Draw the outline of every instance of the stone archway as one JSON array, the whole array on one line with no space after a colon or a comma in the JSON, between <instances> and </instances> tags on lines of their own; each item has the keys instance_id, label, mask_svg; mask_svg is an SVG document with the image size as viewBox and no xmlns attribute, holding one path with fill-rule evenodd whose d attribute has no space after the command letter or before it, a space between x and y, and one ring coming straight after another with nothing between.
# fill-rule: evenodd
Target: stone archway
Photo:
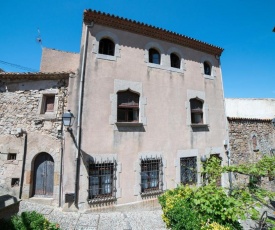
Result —
<instances>
[{"instance_id":1,"label":"stone archway","mask_svg":"<svg viewBox=\"0 0 275 230\"><path fill-rule=\"evenodd\" d=\"M34 167L33 188L33 196L38 197L51 197L53 196L54 182L54 161L51 155L45 152L42 152L36 156L34 163Z\"/></svg>"}]
</instances>

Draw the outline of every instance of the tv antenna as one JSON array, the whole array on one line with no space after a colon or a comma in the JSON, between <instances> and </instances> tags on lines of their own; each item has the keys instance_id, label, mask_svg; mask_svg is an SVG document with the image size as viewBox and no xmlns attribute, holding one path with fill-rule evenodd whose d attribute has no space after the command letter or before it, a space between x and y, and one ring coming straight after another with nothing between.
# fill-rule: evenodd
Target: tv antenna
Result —
<instances>
[{"instance_id":1,"label":"tv antenna","mask_svg":"<svg viewBox=\"0 0 275 230\"><path fill-rule=\"evenodd\" d=\"M36 42L40 44L41 46L41 48L43 48L42 43L42 39L41 35L40 30L41 29L37 28L38 32L38 36L36 38Z\"/></svg>"}]
</instances>

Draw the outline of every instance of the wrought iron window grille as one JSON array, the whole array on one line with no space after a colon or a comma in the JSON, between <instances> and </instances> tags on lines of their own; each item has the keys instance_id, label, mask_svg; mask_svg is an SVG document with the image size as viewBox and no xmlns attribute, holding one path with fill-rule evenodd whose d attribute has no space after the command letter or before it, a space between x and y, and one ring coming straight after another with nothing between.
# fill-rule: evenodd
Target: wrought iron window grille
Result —
<instances>
[{"instance_id":1,"label":"wrought iron window grille","mask_svg":"<svg viewBox=\"0 0 275 230\"><path fill-rule=\"evenodd\" d=\"M180 169L181 183L186 185L187 184L196 184L197 182L197 157L183 157L185 158L180 158Z\"/></svg>"},{"instance_id":2,"label":"wrought iron window grille","mask_svg":"<svg viewBox=\"0 0 275 230\"><path fill-rule=\"evenodd\" d=\"M141 178L141 185L140 183L141 189L141 193L140 191L141 196L149 196L156 195L162 193L163 189L163 166L162 159L160 158L146 158L144 159L140 159L140 164L141 170L140 174Z\"/></svg>"},{"instance_id":3,"label":"wrought iron window grille","mask_svg":"<svg viewBox=\"0 0 275 230\"><path fill-rule=\"evenodd\" d=\"M89 173L88 180L89 178L88 201L90 203L94 203L111 202L116 200L116 181L117 177L116 176L117 164L115 160L114 159L112 160L108 160L99 162L95 162L91 160L89 162Z\"/></svg>"}]
</instances>

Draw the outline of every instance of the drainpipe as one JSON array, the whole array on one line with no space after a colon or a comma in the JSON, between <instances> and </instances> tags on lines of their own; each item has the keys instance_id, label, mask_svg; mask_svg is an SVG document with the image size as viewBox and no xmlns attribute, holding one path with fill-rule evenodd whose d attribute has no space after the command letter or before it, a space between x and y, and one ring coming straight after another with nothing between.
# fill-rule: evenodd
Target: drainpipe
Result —
<instances>
[{"instance_id":1,"label":"drainpipe","mask_svg":"<svg viewBox=\"0 0 275 230\"><path fill-rule=\"evenodd\" d=\"M27 148L27 132L25 131L21 132L23 133L25 137L24 140L24 150L23 155L22 170L21 175L20 186L19 195L19 199L21 199L22 195L23 186L24 180L25 164L26 160Z\"/></svg>"},{"instance_id":2,"label":"drainpipe","mask_svg":"<svg viewBox=\"0 0 275 230\"><path fill-rule=\"evenodd\" d=\"M75 182L75 206L78 208L79 185L80 163L80 158L81 148L80 144L81 140L81 123L82 119L83 99L84 81L85 75L86 59L87 55L88 35L88 28L90 27L92 28L94 24L92 21L90 25L86 25L85 30L84 50L83 51L81 67L80 86L79 92L78 107L77 127L77 146L76 163Z\"/></svg>"}]
</instances>

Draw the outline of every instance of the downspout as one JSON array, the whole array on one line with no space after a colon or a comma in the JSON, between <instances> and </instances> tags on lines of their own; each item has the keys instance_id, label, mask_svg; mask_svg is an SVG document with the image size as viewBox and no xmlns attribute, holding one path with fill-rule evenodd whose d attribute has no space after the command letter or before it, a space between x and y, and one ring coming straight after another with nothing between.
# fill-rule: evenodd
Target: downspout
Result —
<instances>
[{"instance_id":1,"label":"downspout","mask_svg":"<svg viewBox=\"0 0 275 230\"><path fill-rule=\"evenodd\" d=\"M80 158L81 148L80 144L81 140L81 123L82 119L83 99L84 81L85 75L86 59L88 39L88 29L89 27L93 27L93 23L92 21L90 25L86 25L85 30L84 50L83 51L81 67L80 86L79 92L78 107L77 127L77 146L76 163L75 182L75 205L78 209L79 184L79 180L80 164Z\"/></svg>"},{"instance_id":2,"label":"downspout","mask_svg":"<svg viewBox=\"0 0 275 230\"><path fill-rule=\"evenodd\" d=\"M25 134L24 143L23 159L22 166L22 170L21 175L20 186L19 195L19 199L21 199L22 195L23 186L24 180L25 164L26 160L27 148L27 132L25 131L23 131L24 136Z\"/></svg>"},{"instance_id":3,"label":"downspout","mask_svg":"<svg viewBox=\"0 0 275 230\"><path fill-rule=\"evenodd\" d=\"M223 95L223 100L225 116L225 124L227 140L228 140L227 146L225 150L226 154L228 158L228 166L232 165L231 164L231 157L229 136L229 129L227 117L226 106L224 92L223 82L221 66L221 61L219 61L220 67L221 82ZM230 172L228 172L229 186L229 193L231 193L232 189L232 173Z\"/></svg>"}]
</instances>

